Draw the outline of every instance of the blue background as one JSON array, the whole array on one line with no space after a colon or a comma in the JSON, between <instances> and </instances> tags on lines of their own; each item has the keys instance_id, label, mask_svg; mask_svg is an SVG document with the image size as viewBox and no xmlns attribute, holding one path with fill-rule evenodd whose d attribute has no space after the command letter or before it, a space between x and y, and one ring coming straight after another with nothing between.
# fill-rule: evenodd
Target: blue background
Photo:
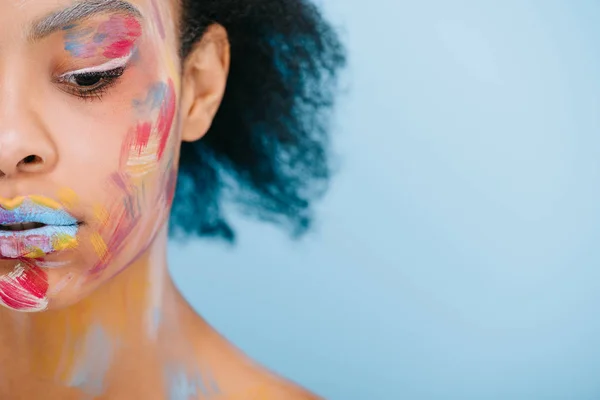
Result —
<instances>
[{"instance_id":1,"label":"blue background","mask_svg":"<svg viewBox=\"0 0 600 400\"><path fill-rule=\"evenodd\" d=\"M342 31L352 58L345 79L348 94L341 100L334 130L340 171L327 198L319 206L319 218L314 234L294 243L274 228L236 218L240 241L234 249L211 241L171 246L173 276L191 302L211 323L251 356L332 400L461 399L600 399L600 278L599 265L600 211L599 207L600 159L600 3L595 0L483 1L325 0L325 12Z\"/></svg>"}]
</instances>

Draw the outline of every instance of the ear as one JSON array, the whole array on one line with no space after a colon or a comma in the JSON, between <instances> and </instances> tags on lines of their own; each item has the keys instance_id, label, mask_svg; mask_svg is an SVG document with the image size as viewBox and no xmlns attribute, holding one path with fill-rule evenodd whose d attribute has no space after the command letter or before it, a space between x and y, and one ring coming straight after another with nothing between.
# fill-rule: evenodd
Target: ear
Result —
<instances>
[{"instance_id":1,"label":"ear","mask_svg":"<svg viewBox=\"0 0 600 400\"><path fill-rule=\"evenodd\" d=\"M214 24L208 27L201 40L194 47L184 62L182 79L181 106L182 141L192 142L200 139L206 134L221 103L225 90L230 64L230 46L226 29L220 25Z\"/></svg>"}]
</instances>

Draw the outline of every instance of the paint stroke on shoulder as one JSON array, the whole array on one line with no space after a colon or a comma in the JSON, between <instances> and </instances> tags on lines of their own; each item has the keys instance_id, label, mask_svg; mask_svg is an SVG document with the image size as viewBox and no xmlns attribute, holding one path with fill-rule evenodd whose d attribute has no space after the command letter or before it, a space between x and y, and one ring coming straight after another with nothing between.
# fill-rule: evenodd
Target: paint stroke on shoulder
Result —
<instances>
[{"instance_id":1,"label":"paint stroke on shoulder","mask_svg":"<svg viewBox=\"0 0 600 400\"><path fill-rule=\"evenodd\" d=\"M191 373L187 372L185 368L180 366L170 366L165 368L165 377L167 381L168 393L168 400L186 400L202 398L208 399L220 396L220 389L216 383L207 372L202 373L198 371Z\"/></svg>"}]
</instances>

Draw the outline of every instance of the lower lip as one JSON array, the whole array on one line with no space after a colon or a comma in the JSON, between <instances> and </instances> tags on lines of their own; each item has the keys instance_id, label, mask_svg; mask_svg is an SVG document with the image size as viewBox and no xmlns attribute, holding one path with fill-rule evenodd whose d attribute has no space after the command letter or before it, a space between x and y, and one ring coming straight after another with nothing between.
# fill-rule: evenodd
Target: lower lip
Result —
<instances>
[{"instance_id":1,"label":"lower lip","mask_svg":"<svg viewBox=\"0 0 600 400\"><path fill-rule=\"evenodd\" d=\"M19 231L0 231L0 258L16 259L19 258L40 258L46 255L75 247L76 243L76 237L79 227L78 225L67 225L63 226L55 225L47 225L42 227L34 229Z\"/></svg>"}]
</instances>

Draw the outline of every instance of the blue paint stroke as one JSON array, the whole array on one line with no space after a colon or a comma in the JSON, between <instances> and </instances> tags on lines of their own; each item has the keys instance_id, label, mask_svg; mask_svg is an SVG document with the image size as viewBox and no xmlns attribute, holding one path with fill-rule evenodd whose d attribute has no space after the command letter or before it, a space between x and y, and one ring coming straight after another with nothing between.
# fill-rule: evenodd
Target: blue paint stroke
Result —
<instances>
[{"instance_id":1,"label":"blue paint stroke","mask_svg":"<svg viewBox=\"0 0 600 400\"><path fill-rule=\"evenodd\" d=\"M150 336L155 338L158 334L159 329L162 321L162 312L161 308L157 306L153 308L151 315L151 329Z\"/></svg>"},{"instance_id":2,"label":"blue paint stroke","mask_svg":"<svg viewBox=\"0 0 600 400\"><path fill-rule=\"evenodd\" d=\"M158 82L152 86L149 90L145 100L142 101L138 100L133 100L133 106L141 111L151 111L160 108L164 101L167 94L168 88L167 84L163 82Z\"/></svg>"},{"instance_id":3,"label":"blue paint stroke","mask_svg":"<svg viewBox=\"0 0 600 400\"><path fill-rule=\"evenodd\" d=\"M84 37L89 35L90 34L96 30L93 28L85 28L83 29L70 29L65 35L65 39L69 41L73 41Z\"/></svg>"},{"instance_id":4,"label":"blue paint stroke","mask_svg":"<svg viewBox=\"0 0 600 400\"><path fill-rule=\"evenodd\" d=\"M98 325L92 325L88 331L83 343L82 352L76 363L73 375L70 382L68 383L70 387L75 387L92 396L100 396L104 391L104 379L109 370L112 359L114 347L113 343L110 338L102 327Z\"/></svg>"},{"instance_id":5,"label":"blue paint stroke","mask_svg":"<svg viewBox=\"0 0 600 400\"><path fill-rule=\"evenodd\" d=\"M64 49L69 52L72 56L77 57L81 56L83 53L85 49L85 45L84 45L79 42L74 41L72 42L66 42L65 45Z\"/></svg>"},{"instance_id":6,"label":"blue paint stroke","mask_svg":"<svg viewBox=\"0 0 600 400\"><path fill-rule=\"evenodd\" d=\"M98 33L94 35L93 40L96 43L100 43L106 39L108 35L103 33Z\"/></svg>"},{"instance_id":7,"label":"blue paint stroke","mask_svg":"<svg viewBox=\"0 0 600 400\"><path fill-rule=\"evenodd\" d=\"M204 398L217 395L219 394L218 386L213 380L209 388L205 385L205 381L202 374L198 372L189 375L182 367L175 369L166 367L166 377L168 385L169 400L188 400L198 398L199 394Z\"/></svg>"}]
</instances>

